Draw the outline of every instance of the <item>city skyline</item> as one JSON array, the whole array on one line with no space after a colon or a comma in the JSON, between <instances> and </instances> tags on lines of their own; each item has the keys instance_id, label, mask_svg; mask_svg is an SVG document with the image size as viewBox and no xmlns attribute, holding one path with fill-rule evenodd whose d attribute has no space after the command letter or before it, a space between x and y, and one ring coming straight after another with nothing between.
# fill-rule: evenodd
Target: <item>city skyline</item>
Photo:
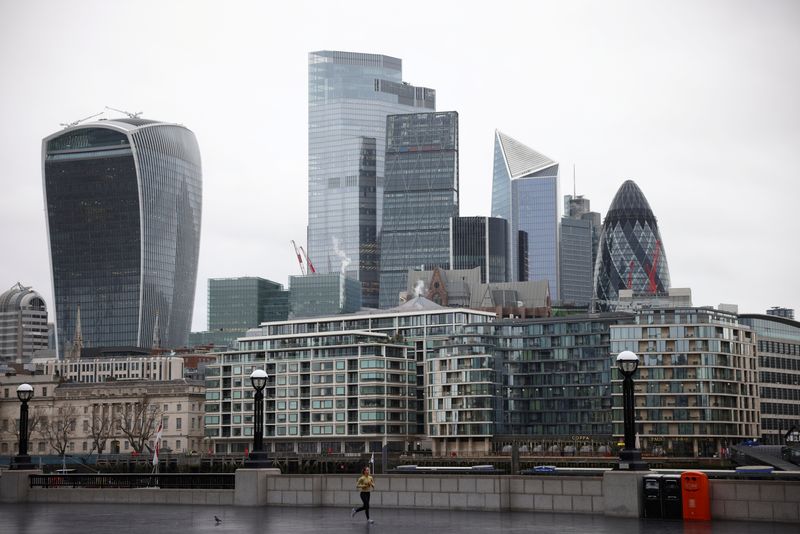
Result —
<instances>
[{"instance_id":1,"label":"city skyline","mask_svg":"<svg viewBox=\"0 0 800 534\"><path fill-rule=\"evenodd\" d=\"M604 216L622 182L632 178L646 193L669 251L672 287L691 287L696 305L737 303L745 313L762 313L771 306L800 307L800 285L793 280L800 253L790 236L797 226L793 210L799 187L793 176L800 164L800 107L795 96L800 88L800 69L793 60L800 48L800 5L775 1L757 6L745 2L562 4L499 5L489 13L453 3L433 5L427 21L355 2L343 9L302 3L281 9L276 18L267 7L248 3L217 10L212 3L144 3L112 5L88 2L73 6L44 2L0 6L0 65L8 81L0 107L5 122L0 132L0 187L0 246L9 253L0 264L0 283L8 287L18 281L42 294L50 310L55 310L50 277L40 159L41 139L59 127L112 106L184 123L196 133L203 154L204 198L200 260L192 330L205 330L207 278L256 275L287 285L287 276L300 274L289 240L306 241L307 185L307 56L313 50L338 50L389 55L404 60L404 81L437 89L437 108L460 113L460 200L462 216L490 215L493 133L497 128L561 163L561 198L572 191L572 167L577 167L577 193L591 199L595 210ZM439 32L437 39L409 39L410 20L419 34ZM117 35L136 35L137 48ZM532 31L529 21L549 20Z\"/></svg>"}]
</instances>

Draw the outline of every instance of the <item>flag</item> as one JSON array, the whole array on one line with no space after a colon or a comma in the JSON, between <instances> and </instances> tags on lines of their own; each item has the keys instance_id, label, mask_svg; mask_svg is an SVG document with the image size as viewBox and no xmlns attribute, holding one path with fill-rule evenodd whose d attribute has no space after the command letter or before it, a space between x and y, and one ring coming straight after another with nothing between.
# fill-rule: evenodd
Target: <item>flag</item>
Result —
<instances>
[{"instance_id":1,"label":"flag","mask_svg":"<svg viewBox=\"0 0 800 534\"><path fill-rule=\"evenodd\" d=\"M159 424L156 435L154 453L152 463L153 467L158 465L158 453L159 453L163 427L163 419Z\"/></svg>"}]
</instances>

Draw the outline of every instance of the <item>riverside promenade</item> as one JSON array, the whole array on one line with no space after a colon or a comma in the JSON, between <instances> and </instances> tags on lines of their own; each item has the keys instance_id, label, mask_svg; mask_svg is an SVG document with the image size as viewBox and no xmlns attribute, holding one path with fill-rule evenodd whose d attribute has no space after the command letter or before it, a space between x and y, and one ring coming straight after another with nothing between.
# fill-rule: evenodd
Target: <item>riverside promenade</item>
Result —
<instances>
[{"instance_id":1,"label":"riverside promenade","mask_svg":"<svg viewBox=\"0 0 800 534\"><path fill-rule=\"evenodd\" d=\"M512 512L482 512L402 509L376 509L372 511L373 525L367 525L363 513L351 519L348 509L339 508L251 507L238 507L222 505L167 505L19 503L15 504L0 504L0 534L135 534L192 534L196 533L279 534L302 534L320 532L327 534L361 533L412 534L471 534L475 533L598 534L797 534L797 524L729 521L693 522L614 518L598 515ZM215 515L222 520L218 523L214 520Z\"/></svg>"}]
</instances>

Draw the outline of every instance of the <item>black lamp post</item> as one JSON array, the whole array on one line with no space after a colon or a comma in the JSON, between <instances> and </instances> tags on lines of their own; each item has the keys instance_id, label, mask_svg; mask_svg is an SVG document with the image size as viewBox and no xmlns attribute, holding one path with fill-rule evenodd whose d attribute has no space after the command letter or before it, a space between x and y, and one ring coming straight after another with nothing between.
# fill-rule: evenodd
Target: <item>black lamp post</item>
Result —
<instances>
[{"instance_id":1,"label":"black lamp post","mask_svg":"<svg viewBox=\"0 0 800 534\"><path fill-rule=\"evenodd\" d=\"M263 391L266 385L268 377L267 373L262 369L256 369L250 374L251 384L255 390L254 405L254 440L252 449L244 466L248 468L267 468L271 466L267 453L263 449L263 428L264 424L263 415Z\"/></svg>"},{"instance_id":2,"label":"black lamp post","mask_svg":"<svg viewBox=\"0 0 800 534\"><path fill-rule=\"evenodd\" d=\"M631 351L623 351L616 358L617 367L623 376L623 397L624 419L624 448L619 455L618 469L637 471L649 470L649 466L641 458L641 452L636 448L635 441L634 389L632 376L637 370L639 363L639 357Z\"/></svg>"},{"instance_id":3,"label":"black lamp post","mask_svg":"<svg viewBox=\"0 0 800 534\"><path fill-rule=\"evenodd\" d=\"M33 389L30 384L24 383L17 388L17 395L21 402L19 428L19 453L14 458L10 467L11 469L22 470L29 470L35 468L28 453L28 402L33 396Z\"/></svg>"}]
</instances>

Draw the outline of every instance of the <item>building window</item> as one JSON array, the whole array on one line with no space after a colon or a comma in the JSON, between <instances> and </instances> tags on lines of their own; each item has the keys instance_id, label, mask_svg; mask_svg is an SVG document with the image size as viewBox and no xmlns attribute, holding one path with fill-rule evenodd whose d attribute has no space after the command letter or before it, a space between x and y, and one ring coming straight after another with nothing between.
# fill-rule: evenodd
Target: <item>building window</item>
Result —
<instances>
[{"instance_id":1,"label":"building window","mask_svg":"<svg viewBox=\"0 0 800 534\"><path fill-rule=\"evenodd\" d=\"M180 412L182 408L182 406L179 402L176 407L176 411Z\"/></svg>"},{"instance_id":2,"label":"building window","mask_svg":"<svg viewBox=\"0 0 800 534\"><path fill-rule=\"evenodd\" d=\"M181 447L181 440L176 440L176 451L180 451Z\"/></svg>"},{"instance_id":3,"label":"building window","mask_svg":"<svg viewBox=\"0 0 800 534\"><path fill-rule=\"evenodd\" d=\"M47 392L47 387L43 387L42 390L42 396L45 397L46 397L48 393Z\"/></svg>"},{"instance_id":4,"label":"building window","mask_svg":"<svg viewBox=\"0 0 800 534\"><path fill-rule=\"evenodd\" d=\"M181 430L182 428L182 418L178 417L177 419L176 417L176 430Z\"/></svg>"},{"instance_id":5,"label":"building window","mask_svg":"<svg viewBox=\"0 0 800 534\"><path fill-rule=\"evenodd\" d=\"M85 440L82 445L82 448L85 453L88 449L88 444Z\"/></svg>"}]
</instances>

